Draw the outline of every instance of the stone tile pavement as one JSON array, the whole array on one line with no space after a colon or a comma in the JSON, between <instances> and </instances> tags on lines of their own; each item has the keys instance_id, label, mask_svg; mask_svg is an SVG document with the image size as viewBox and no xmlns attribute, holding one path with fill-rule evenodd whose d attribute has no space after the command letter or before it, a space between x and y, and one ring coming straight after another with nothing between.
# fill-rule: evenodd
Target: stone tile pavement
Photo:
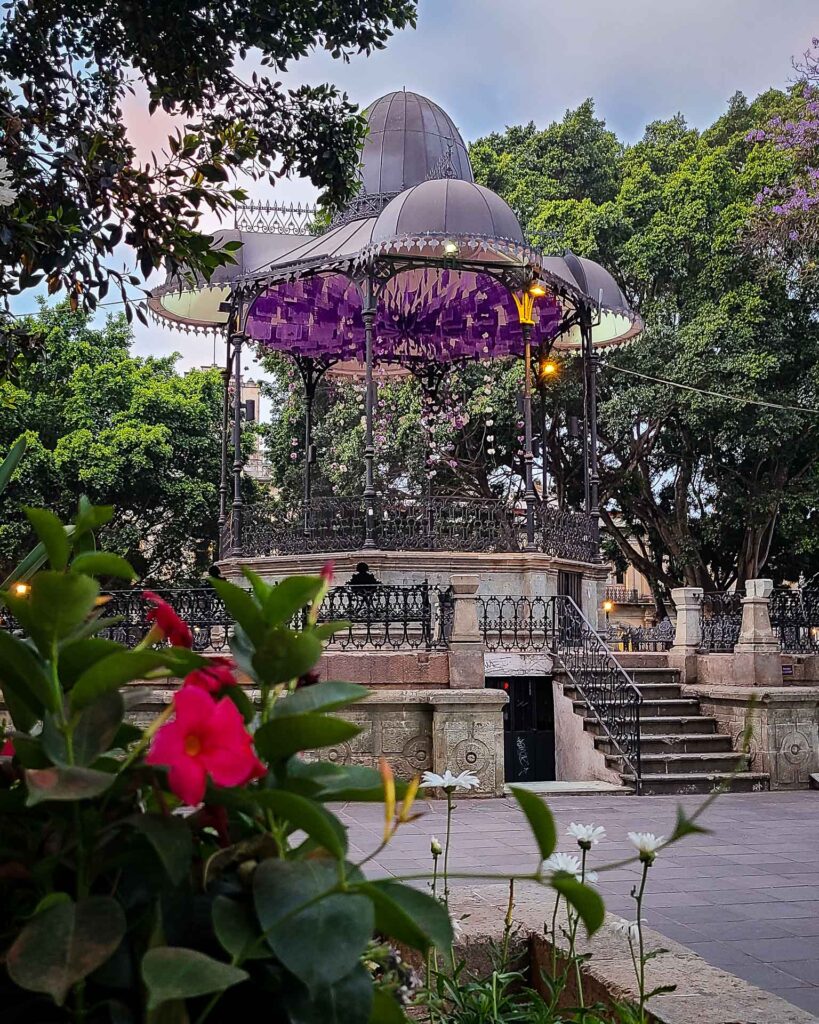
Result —
<instances>
[{"instance_id":1,"label":"stone tile pavement","mask_svg":"<svg viewBox=\"0 0 819 1024\"><path fill-rule=\"evenodd\" d=\"M819 1016L819 792L725 794L710 807L701 821L711 834L690 836L660 855L650 874L644 915L652 928L694 950L707 961ZM525 820L511 797L500 799L460 801L453 815L452 872L518 873L532 871L537 863L536 849ZM546 798L558 822L561 851L577 850L564 831L571 820L606 826L607 837L593 852L591 866L616 861L632 852L625 835L629 830L670 834L680 802L690 814L703 799L695 797L558 796ZM446 814L445 802L421 800L422 819L403 827L386 850L366 866L371 876L416 875L430 870L429 841L433 833L443 842ZM356 861L379 846L382 824L380 806L348 804L339 813L350 829L351 853ZM602 874L598 884L610 912L633 918L633 903L628 893L639 872L631 865ZM453 878L452 885L480 886L482 880Z\"/></svg>"}]
</instances>

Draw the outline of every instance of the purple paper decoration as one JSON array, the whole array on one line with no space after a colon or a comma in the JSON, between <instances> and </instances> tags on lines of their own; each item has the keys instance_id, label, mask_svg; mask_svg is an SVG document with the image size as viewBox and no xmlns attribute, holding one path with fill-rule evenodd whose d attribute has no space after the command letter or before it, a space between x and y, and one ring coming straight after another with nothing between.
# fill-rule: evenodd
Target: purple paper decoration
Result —
<instances>
[{"instance_id":1,"label":"purple paper decoration","mask_svg":"<svg viewBox=\"0 0 819 1024\"><path fill-rule=\"evenodd\" d=\"M385 284L376 307L374 361L391 363L442 362L472 358L484 359L523 354L523 336L515 304L505 287L489 275L469 271L425 268L401 272ZM342 274L312 276L275 285L256 298L249 311L247 326L249 338L274 350L301 356L364 360L364 333L361 296L355 285ZM558 300L548 295L535 303L532 345L557 334L562 313Z\"/></svg>"}]
</instances>

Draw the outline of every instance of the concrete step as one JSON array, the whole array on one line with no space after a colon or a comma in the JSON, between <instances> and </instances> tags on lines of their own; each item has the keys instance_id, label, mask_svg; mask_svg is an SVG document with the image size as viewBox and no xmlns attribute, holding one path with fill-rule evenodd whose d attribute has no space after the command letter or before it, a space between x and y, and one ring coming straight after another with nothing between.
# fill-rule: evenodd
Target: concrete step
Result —
<instances>
[{"instance_id":1,"label":"concrete step","mask_svg":"<svg viewBox=\"0 0 819 1024\"><path fill-rule=\"evenodd\" d=\"M731 738L725 734L711 733L674 734L663 734L651 735L641 731L641 747L643 754L680 753L723 753L732 751ZM599 734L595 739L595 746L605 752L614 753L614 749L609 737Z\"/></svg>"},{"instance_id":2,"label":"concrete step","mask_svg":"<svg viewBox=\"0 0 819 1024\"><path fill-rule=\"evenodd\" d=\"M699 711L699 702L695 699L678 698L676 699L643 701L640 707L640 718L647 718L684 716L693 717L697 716ZM576 698L572 700L575 713L583 715L586 707L585 703L582 699ZM666 732L675 731L666 728Z\"/></svg>"},{"instance_id":3,"label":"concrete step","mask_svg":"<svg viewBox=\"0 0 819 1024\"><path fill-rule=\"evenodd\" d=\"M682 697L681 687L678 683L668 682L645 682L638 680L636 686L644 700L656 700L679 699Z\"/></svg>"},{"instance_id":4,"label":"concrete step","mask_svg":"<svg viewBox=\"0 0 819 1024\"><path fill-rule=\"evenodd\" d=\"M729 751L727 752L676 753L641 753L641 769L644 775L672 775L687 774L698 775L729 774L733 771L747 771L749 764L749 755ZM622 758L615 754L606 754L606 760L610 767L616 769L622 766Z\"/></svg>"},{"instance_id":5,"label":"concrete step","mask_svg":"<svg viewBox=\"0 0 819 1024\"><path fill-rule=\"evenodd\" d=\"M640 718L670 717L683 716L693 717L698 715L700 710L698 700L691 698L678 698L680 699L656 700L644 700L640 708Z\"/></svg>"},{"instance_id":6,"label":"concrete step","mask_svg":"<svg viewBox=\"0 0 819 1024\"><path fill-rule=\"evenodd\" d=\"M680 680L680 675L679 670L665 667L657 667L647 668L639 667L637 668L627 668L627 673L637 685L652 683L674 683L679 684Z\"/></svg>"},{"instance_id":7,"label":"concrete step","mask_svg":"<svg viewBox=\"0 0 819 1024\"><path fill-rule=\"evenodd\" d=\"M618 662L625 668L629 670L636 668L666 668L668 664L668 657L667 652L630 652L614 651L613 653L616 657Z\"/></svg>"},{"instance_id":8,"label":"concrete step","mask_svg":"<svg viewBox=\"0 0 819 1024\"><path fill-rule=\"evenodd\" d=\"M644 738L656 735L670 735L713 734L717 732L715 719L704 715L656 716L641 716L641 736Z\"/></svg>"},{"instance_id":9,"label":"concrete step","mask_svg":"<svg viewBox=\"0 0 819 1024\"><path fill-rule=\"evenodd\" d=\"M727 773L699 774L680 773L674 774L651 774L643 773L641 791L645 795L670 795L705 794L713 792L721 786L725 786L727 792L756 792L769 790L770 778L767 773L746 771L734 775ZM625 784L634 785L634 779L631 774L621 774Z\"/></svg>"}]
</instances>

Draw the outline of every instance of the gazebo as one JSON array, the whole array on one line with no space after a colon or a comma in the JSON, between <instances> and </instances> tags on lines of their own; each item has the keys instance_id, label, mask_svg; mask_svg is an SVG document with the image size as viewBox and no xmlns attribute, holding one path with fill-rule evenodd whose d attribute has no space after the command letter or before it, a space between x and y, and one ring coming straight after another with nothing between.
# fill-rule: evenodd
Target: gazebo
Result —
<instances>
[{"instance_id":1,"label":"gazebo","mask_svg":"<svg viewBox=\"0 0 819 1024\"><path fill-rule=\"evenodd\" d=\"M598 350L633 339L642 327L613 278L600 265L571 253L546 257L527 244L515 214L498 195L474 182L466 147L453 122L439 106L417 94L401 91L381 97L367 109L369 130L362 150L360 192L321 235L309 234L310 211L266 205L239 211L236 229L220 233L220 241L241 241L237 265L219 270L211 282L189 285L173 279L153 292L148 305L155 316L189 330L224 330L227 340L220 505L220 557L227 562L255 560L276 573L275 561L290 556L369 552L421 552L529 554L582 569L599 561L596 369ZM518 517L506 501L449 494L384 498L375 491L373 418L379 366L393 372L411 372L428 381L465 361L520 356L525 364L523 395L525 516ZM303 502L262 514L243 507L241 488L241 355L247 343L288 354L299 368L306 396L306 457ZM553 508L534 491L532 414L533 353L575 351L583 358L585 507L580 511ZM319 380L328 372L360 373L365 378L365 441L361 492L354 495L314 498L311 491L312 403Z\"/></svg>"}]
</instances>

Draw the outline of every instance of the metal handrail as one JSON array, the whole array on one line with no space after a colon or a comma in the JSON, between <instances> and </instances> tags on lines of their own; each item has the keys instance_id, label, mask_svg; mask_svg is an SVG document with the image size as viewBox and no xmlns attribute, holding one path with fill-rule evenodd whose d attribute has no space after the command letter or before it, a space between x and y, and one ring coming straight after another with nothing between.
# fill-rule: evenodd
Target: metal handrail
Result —
<instances>
[{"instance_id":1,"label":"metal handrail","mask_svg":"<svg viewBox=\"0 0 819 1024\"><path fill-rule=\"evenodd\" d=\"M637 793L641 790L641 760L640 707L643 701L642 695L631 678L572 598L566 595L551 597L551 614L552 650L584 702L633 774Z\"/></svg>"}]
</instances>

